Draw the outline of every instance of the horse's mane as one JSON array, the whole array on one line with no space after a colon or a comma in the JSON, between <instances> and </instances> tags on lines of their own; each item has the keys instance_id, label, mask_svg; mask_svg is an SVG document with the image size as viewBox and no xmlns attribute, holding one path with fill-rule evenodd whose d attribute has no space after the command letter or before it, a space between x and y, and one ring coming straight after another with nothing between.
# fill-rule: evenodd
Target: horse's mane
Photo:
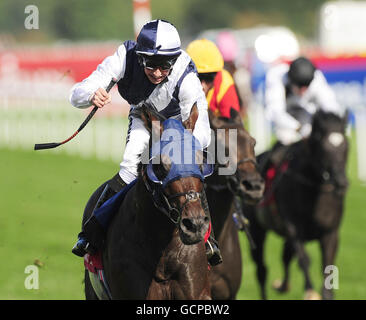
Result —
<instances>
[{"instance_id":1,"label":"horse's mane","mask_svg":"<svg viewBox=\"0 0 366 320\"><path fill-rule=\"evenodd\" d=\"M323 126L326 122L329 126L334 125L344 124L345 127L348 113L346 112L344 117L342 117L338 115L333 112L330 112L324 111L320 109L314 114L313 119L313 127L317 128L319 126Z\"/></svg>"}]
</instances>

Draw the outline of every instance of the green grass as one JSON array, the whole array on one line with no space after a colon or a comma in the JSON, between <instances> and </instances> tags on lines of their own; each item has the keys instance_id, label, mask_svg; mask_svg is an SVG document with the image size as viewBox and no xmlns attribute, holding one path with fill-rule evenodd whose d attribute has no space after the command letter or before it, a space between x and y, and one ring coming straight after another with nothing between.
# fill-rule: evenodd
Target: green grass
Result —
<instances>
[{"instance_id":1,"label":"green grass","mask_svg":"<svg viewBox=\"0 0 366 320\"><path fill-rule=\"evenodd\" d=\"M115 174L119 168L117 163L83 159L50 152L19 151L0 149L0 168L1 172L0 189L1 198L0 205L0 256L2 260L0 266L0 299L83 299L83 261L70 253L81 224L81 217L86 201L99 184ZM366 277L364 271L366 265L364 227L366 223L364 208L366 189L356 178L356 164L355 153L352 149L348 168L351 184L347 197L345 213L341 228L341 238L336 264L339 269L339 289L335 293L337 299L366 299ZM271 232L266 239L266 260L269 271L267 284L269 299L302 299L304 281L296 261L291 264L291 291L283 296L271 290L270 285L273 280L282 277L281 255L282 247L282 240ZM241 234L241 241L243 256L243 281L237 299L259 299L259 290L255 276L255 267L249 255L247 239ZM321 275L320 254L317 243L309 243L307 249L312 261L310 272L316 289L320 289L322 281ZM35 263L37 258L44 265L39 268L39 290L27 290L23 284L26 278L25 268Z\"/></svg>"},{"instance_id":2,"label":"green grass","mask_svg":"<svg viewBox=\"0 0 366 320\"><path fill-rule=\"evenodd\" d=\"M48 153L0 150L0 165L1 175L0 190L1 194L0 209L0 256L2 260L0 267L0 299L83 299L83 263L81 259L71 254L71 249L75 241L81 225L82 213L87 200L96 187L117 172L119 166L110 162L101 162L62 155L53 155ZM25 274L26 266L33 264L36 259L40 260L43 265L39 270L39 290L25 290L24 281L29 274Z\"/></svg>"}]
</instances>

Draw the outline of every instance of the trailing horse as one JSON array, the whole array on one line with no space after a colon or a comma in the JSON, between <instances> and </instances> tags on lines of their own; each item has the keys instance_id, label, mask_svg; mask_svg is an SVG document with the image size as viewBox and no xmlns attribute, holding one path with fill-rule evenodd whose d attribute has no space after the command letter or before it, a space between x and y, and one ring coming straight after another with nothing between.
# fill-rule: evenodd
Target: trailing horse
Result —
<instances>
[{"instance_id":1,"label":"trailing horse","mask_svg":"<svg viewBox=\"0 0 366 320\"><path fill-rule=\"evenodd\" d=\"M238 230L233 219L233 214L237 209L234 204L234 200L240 203L241 199L248 203L254 204L258 202L262 197L264 189L264 181L257 169L254 149L255 141L244 128L241 117L233 108L231 114L231 119L219 118L209 113L211 126L215 134L215 139L211 139L212 143L216 143L216 160L218 157L218 150L223 147L227 155L229 147L235 150L230 161L232 167L236 168L232 174L220 175L218 165L213 175L205 180L207 185L206 192L211 215L214 233L218 240L223 259L221 264L212 268L211 285L211 290L213 299L235 299L237 293L241 284L242 268L241 253L238 235ZM236 130L237 140L230 140L229 130ZM221 166L226 168L226 163Z\"/></svg>"},{"instance_id":2,"label":"trailing horse","mask_svg":"<svg viewBox=\"0 0 366 320\"><path fill-rule=\"evenodd\" d=\"M345 136L345 128L347 121L347 115L341 118L333 114L319 111L313 116L312 132L309 138L300 141L290 146L280 164L276 167L270 167L265 173L266 189L263 201L255 207L246 207L246 212L250 221L250 230L257 248L251 250L251 254L257 266L257 276L260 286L262 300L267 298L265 287L267 269L263 260L263 248L266 232L271 229L283 237L285 241L282 258L284 265L284 280L274 285L279 292L286 292L289 288L289 264L295 254L305 277L305 298L311 299L319 297L314 291L309 274L309 267L310 261L303 244L312 240L318 240L321 246L323 270L328 266L334 264L338 243L338 232L343 212L345 196L348 184L345 169L348 151L348 142ZM323 299L333 299L333 293L331 289L323 285L322 294ZM260 155L258 161L260 165L264 161L265 155ZM324 279L328 275L324 274Z\"/></svg>"},{"instance_id":3,"label":"trailing horse","mask_svg":"<svg viewBox=\"0 0 366 320\"><path fill-rule=\"evenodd\" d=\"M162 140L151 146L151 158L148 164L140 164L138 179L127 193L109 227L102 256L105 276L109 286L110 298L117 299L210 299L209 271L204 242L204 238L209 227L209 219L202 204L203 194L203 178L210 173L211 166L198 160L202 157L198 142L189 131L185 129L180 121L169 119L163 122L160 128ZM85 209L85 219L90 215L103 188L103 184L91 197ZM90 281L88 270L85 274L85 293L87 299L96 299L97 296ZM186 123L187 129L193 129L198 109L193 107L190 117ZM159 119L145 110L140 116L146 124ZM181 156L172 155L165 150L182 150ZM178 162L189 152L194 156L187 161Z\"/></svg>"}]
</instances>

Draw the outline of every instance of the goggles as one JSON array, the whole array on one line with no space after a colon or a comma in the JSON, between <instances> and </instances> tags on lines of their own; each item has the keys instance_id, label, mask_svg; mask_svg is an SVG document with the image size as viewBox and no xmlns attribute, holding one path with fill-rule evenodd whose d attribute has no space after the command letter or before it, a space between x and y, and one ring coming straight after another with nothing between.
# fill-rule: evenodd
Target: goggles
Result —
<instances>
[{"instance_id":1,"label":"goggles","mask_svg":"<svg viewBox=\"0 0 366 320\"><path fill-rule=\"evenodd\" d=\"M149 70L154 70L159 68L162 71L167 71L171 70L173 66L177 59L177 57L168 59L166 58L160 58L162 57L157 58L156 56L152 57L147 56L143 55L140 55L143 67Z\"/></svg>"}]
</instances>

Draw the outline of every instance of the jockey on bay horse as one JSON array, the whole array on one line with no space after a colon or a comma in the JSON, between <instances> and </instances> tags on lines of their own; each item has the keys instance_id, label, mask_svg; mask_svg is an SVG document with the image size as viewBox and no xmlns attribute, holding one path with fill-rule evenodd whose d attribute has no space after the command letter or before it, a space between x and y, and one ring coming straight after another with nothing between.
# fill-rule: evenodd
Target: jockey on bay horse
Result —
<instances>
[{"instance_id":1,"label":"jockey on bay horse","mask_svg":"<svg viewBox=\"0 0 366 320\"><path fill-rule=\"evenodd\" d=\"M111 102L111 95L105 90L112 78L117 80L119 94L131 105L129 117L129 126L123 159L121 163L119 172L109 181L97 202L94 211L100 207L103 203L135 179L138 173L137 168L141 160L141 156L148 148L150 134L134 111L140 102L147 101L158 107L157 111L166 118L175 118L184 122L189 116L192 108L198 108L198 116L193 133L203 149L209 145L211 138L210 126L207 111L207 104L201 84L197 76L196 67L187 53L181 49L181 42L177 29L170 23L163 20L153 20L144 25L138 36L136 41L125 41L117 50L114 55L107 57L90 76L74 86L71 91L70 100L73 106L80 108L88 108L91 104L101 108ZM105 236L103 230L93 214L83 226L72 252L81 257L88 253L92 254L100 249ZM219 260L208 249L208 259L210 264L215 265ZM216 248L215 241L209 238L207 246ZM220 254L217 247L215 254Z\"/></svg>"}]
</instances>

